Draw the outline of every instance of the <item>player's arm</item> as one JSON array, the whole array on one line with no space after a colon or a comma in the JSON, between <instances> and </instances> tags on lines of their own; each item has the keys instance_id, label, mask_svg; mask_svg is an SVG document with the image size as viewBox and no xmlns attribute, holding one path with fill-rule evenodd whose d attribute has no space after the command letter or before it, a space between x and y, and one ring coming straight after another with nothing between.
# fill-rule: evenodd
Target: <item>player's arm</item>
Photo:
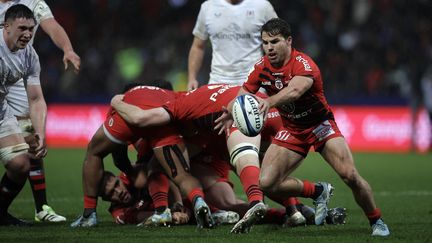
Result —
<instances>
[{"instance_id":1,"label":"player's arm","mask_svg":"<svg viewBox=\"0 0 432 243\"><path fill-rule=\"evenodd\" d=\"M35 134L38 138L39 145L35 150L37 158L41 158L45 156L47 151L46 152L45 135L45 131L47 111L47 107L46 103L44 99L43 93L40 85L27 85L27 94L29 105L31 122L35 130Z\"/></svg>"},{"instance_id":2,"label":"player's arm","mask_svg":"<svg viewBox=\"0 0 432 243\"><path fill-rule=\"evenodd\" d=\"M79 56L74 52L72 45L68 36L63 27L53 18L48 18L43 20L42 20L40 24L45 33L47 33L58 48L64 51L63 63L64 61L65 71L68 67L68 62L72 62L75 72L79 72L80 68L81 61Z\"/></svg>"},{"instance_id":3,"label":"player's arm","mask_svg":"<svg viewBox=\"0 0 432 243\"><path fill-rule=\"evenodd\" d=\"M163 107L148 109L149 110L144 110L137 106L129 104L123 101L124 95L117 95L112 98L111 102L111 106L116 110L123 119L131 125L138 127L143 127L156 126L168 124L172 120L169 114Z\"/></svg>"},{"instance_id":4,"label":"player's arm","mask_svg":"<svg viewBox=\"0 0 432 243\"><path fill-rule=\"evenodd\" d=\"M133 173L133 169L131 161L129 160L128 153L128 146L126 145L122 146L119 147L119 148L115 150L111 153L114 164L118 169L126 174L126 175L131 176Z\"/></svg>"},{"instance_id":5,"label":"player's arm","mask_svg":"<svg viewBox=\"0 0 432 243\"><path fill-rule=\"evenodd\" d=\"M261 104L268 109L273 107L277 107L280 105L289 103L294 101L300 98L305 92L311 88L313 84L313 80L311 77L301 76L296 76L292 78L287 87L286 87L276 94L264 100L267 103Z\"/></svg>"},{"instance_id":6,"label":"player's arm","mask_svg":"<svg viewBox=\"0 0 432 243\"><path fill-rule=\"evenodd\" d=\"M205 52L206 40L203 40L195 36L191 47L189 52L188 63L188 90L192 90L198 88L199 82L198 84L197 77L198 73L202 65L203 59Z\"/></svg>"}]
</instances>

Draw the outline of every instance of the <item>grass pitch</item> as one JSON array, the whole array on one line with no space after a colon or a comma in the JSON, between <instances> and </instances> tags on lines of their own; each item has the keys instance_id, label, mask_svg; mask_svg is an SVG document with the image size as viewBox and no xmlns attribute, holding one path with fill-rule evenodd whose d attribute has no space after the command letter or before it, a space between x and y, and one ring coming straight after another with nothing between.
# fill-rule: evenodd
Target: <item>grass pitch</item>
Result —
<instances>
[{"instance_id":1,"label":"grass pitch","mask_svg":"<svg viewBox=\"0 0 432 243\"><path fill-rule=\"evenodd\" d=\"M179 226L168 228L138 228L134 226L116 226L107 211L108 203L99 200L98 212L99 226L89 229L70 229L69 224L83 211L81 169L85 151L80 149L50 149L45 164L48 199L49 204L59 213L66 216L69 221L59 224L36 223L31 228L0 227L0 242L143 242L306 242L363 242L380 241L403 242L432 242L432 154L378 154L356 153L355 158L358 169L363 177L370 183L374 191L376 201L383 213L385 221L390 226L391 236L386 239L375 239L370 236L371 231L365 216L356 204L350 191L318 154L312 152L295 173L297 177L314 181L327 181L332 183L336 188L329 207L342 206L348 209L347 225L314 227L282 228L276 225L256 225L248 235L234 235L229 233L231 226L223 226L210 230L196 230L195 226ZM31 221L34 216L34 206L29 184L24 189L11 206L10 211L13 215ZM245 198L237 179L233 177L236 191L240 198ZM104 167L116 172L110 159L106 159ZM303 199L304 203L311 205L310 199ZM278 206L272 202L267 201L272 206ZM0 173L5 172L2 166Z\"/></svg>"}]
</instances>

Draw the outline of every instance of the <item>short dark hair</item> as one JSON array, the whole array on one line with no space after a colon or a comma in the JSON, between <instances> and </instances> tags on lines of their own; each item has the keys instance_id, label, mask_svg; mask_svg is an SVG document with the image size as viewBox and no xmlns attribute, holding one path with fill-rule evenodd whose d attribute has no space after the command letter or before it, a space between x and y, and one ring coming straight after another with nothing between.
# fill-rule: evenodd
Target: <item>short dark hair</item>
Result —
<instances>
[{"instance_id":1,"label":"short dark hair","mask_svg":"<svg viewBox=\"0 0 432 243\"><path fill-rule=\"evenodd\" d=\"M281 34L284 38L288 38L292 34L291 31L291 27L285 20L278 18L272 18L263 25L261 29L261 37L263 32L267 33L271 36L275 36Z\"/></svg>"},{"instance_id":2,"label":"short dark hair","mask_svg":"<svg viewBox=\"0 0 432 243\"><path fill-rule=\"evenodd\" d=\"M33 19L36 24L36 20L32 11L26 6L22 4L16 4L7 9L6 13L5 14L4 22L11 21L12 21L18 18Z\"/></svg>"}]
</instances>

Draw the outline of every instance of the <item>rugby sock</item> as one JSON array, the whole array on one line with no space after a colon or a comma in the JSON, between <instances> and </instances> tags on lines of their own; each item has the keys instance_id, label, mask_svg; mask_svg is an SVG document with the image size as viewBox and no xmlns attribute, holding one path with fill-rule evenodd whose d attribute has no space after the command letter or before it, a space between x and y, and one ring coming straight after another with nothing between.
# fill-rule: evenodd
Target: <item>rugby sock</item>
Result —
<instances>
[{"instance_id":1,"label":"rugby sock","mask_svg":"<svg viewBox=\"0 0 432 243\"><path fill-rule=\"evenodd\" d=\"M303 188L302 197L315 199L322 193L323 189L324 188L320 185L312 183L306 180L304 181L303 182Z\"/></svg>"},{"instance_id":2,"label":"rugby sock","mask_svg":"<svg viewBox=\"0 0 432 243\"><path fill-rule=\"evenodd\" d=\"M85 217L89 217L91 213L96 212L97 202L97 197L93 197L85 195L84 198L84 211L83 216Z\"/></svg>"},{"instance_id":3,"label":"rugby sock","mask_svg":"<svg viewBox=\"0 0 432 243\"><path fill-rule=\"evenodd\" d=\"M38 212L42 211L42 206L47 203L46 195L46 191L45 176L43 166L43 160L41 159L30 159L30 163L31 167L29 174L29 182L31 186L32 191L35 204L36 212Z\"/></svg>"},{"instance_id":4,"label":"rugby sock","mask_svg":"<svg viewBox=\"0 0 432 243\"><path fill-rule=\"evenodd\" d=\"M155 210L159 213L162 213L168 206L168 198L169 184L169 180L167 176L163 173L161 172L157 172L151 174L148 179L148 189L154 205Z\"/></svg>"},{"instance_id":5,"label":"rugby sock","mask_svg":"<svg viewBox=\"0 0 432 243\"><path fill-rule=\"evenodd\" d=\"M240 174L240 180L243 186L243 188L247 196L248 200L249 204L250 203L254 201L263 201L263 193L258 186L260 169L258 167L254 166L248 166L244 168L243 169Z\"/></svg>"},{"instance_id":6,"label":"rugby sock","mask_svg":"<svg viewBox=\"0 0 432 243\"><path fill-rule=\"evenodd\" d=\"M377 208L371 212L367 213L366 214L367 217L371 226L376 223L377 220L381 218L381 212L379 208Z\"/></svg>"},{"instance_id":7,"label":"rugby sock","mask_svg":"<svg viewBox=\"0 0 432 243\"><path fill-rule=\"evenodd\" d=\"M12 202L21 190L25 184L25 180L22 184L12 181L7 175L5 172L0 182L0 216L6 214L9 207Z\"/></svg>"},{"instance_id":8,"label":"rugby sock","mask_svg":"<svg viewBox=\"0 0 432 243\"><path fill-rule=\"evenodd\" d=\"M188 194L188 197L189 201L193 204L191 205L195 205L195 200L199 197L204 198L204 194L201 188L195 188L191 190Z\"/></svg>"},{"instance_id":9,"label":"rugby sock","mask_svg":"<svg viewBox=\"0 0 432 243\"><path fill-rule=\"evenodd\" d=\"M296 207L297 203L298 205L298 200L294 197L289 197L289 198L283 201L283 207L284 205L286 209L286 213L289 217L290 216L296 212L298 211Z\"/></svg>"}]
</instances>

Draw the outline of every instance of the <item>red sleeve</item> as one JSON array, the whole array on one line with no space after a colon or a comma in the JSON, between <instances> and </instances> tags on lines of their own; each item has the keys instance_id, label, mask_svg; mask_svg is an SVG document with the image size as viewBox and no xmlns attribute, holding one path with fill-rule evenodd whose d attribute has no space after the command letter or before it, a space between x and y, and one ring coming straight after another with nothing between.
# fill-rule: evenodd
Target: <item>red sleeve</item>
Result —
<instances>
[{"instance_id":1,"label":"red sleeve","mask_svg":"<svg viewBox=\"0 0 432 243\"><path fill-rule=\"evenodd\" d=\"M254 65L254 68L250 73L247 80L244 83L242 87L247 91L255 94L259 89L261 85L261 83L259 79L260 69L261 69L259 65L262 63L262 59L261 61Z\"/></svg>"},{"instance_id":2,"label":"red sleeve","mask_svg":"<svg viewBox=\"0 0 432 243\"><path fill-rule=\"evenodd\" d=\"M126 224L125 217L124 219L124 214L125 208L114 208L110 211L114 221L118 224Z\"/></svg>"},{"instance_id":3,"label":"red sleeve","mask_svg":"<svg viewBox=\"0 0 432 243\"><path fill-rule=\"evenodd\" d=\"M295 57L295 58L293 66L293 71L292 76L307 76L312 78L315 80L320 71L318 67L312 59L308 56L304 54L300 53Z\"/></svg>"}]
</instances>

